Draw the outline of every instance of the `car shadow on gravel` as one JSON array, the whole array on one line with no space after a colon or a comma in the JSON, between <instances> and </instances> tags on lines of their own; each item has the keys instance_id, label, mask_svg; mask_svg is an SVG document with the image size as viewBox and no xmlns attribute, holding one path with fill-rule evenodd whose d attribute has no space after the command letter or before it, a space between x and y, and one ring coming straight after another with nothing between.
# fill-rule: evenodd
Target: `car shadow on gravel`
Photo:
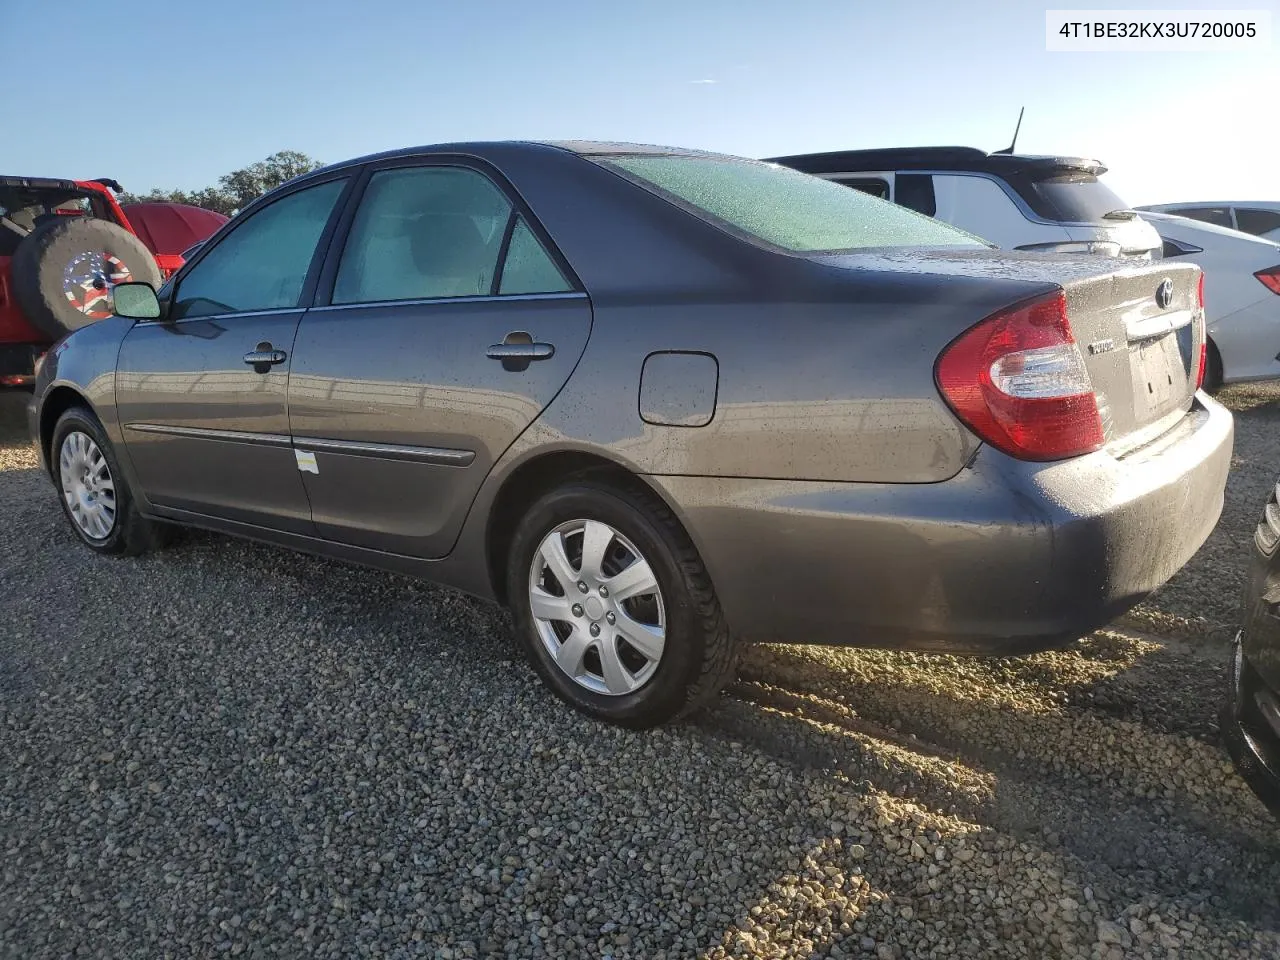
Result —
<instances>
[{"instance_id":1,"label":"car shadow on gravel","mask_svg":"<svg viewBox=\"0 0 1280 960\"><path fill-rule=\"evenodd\" d=\"M42 762L20 766L19 816L0 840L56 890L75 884L92 907L148 900L146 912L203 938L184 955L211 955L251 937L354 956L368 914L413 919L436 946L521 937L571 921L589 932L590 948L559 948L559 956L725 956L706 943L727 942L733 955L824 956L834 939L859 952L860 932L834 933L829 925L858 924L906 957L904 928L924 946L925 927L960 942L970 934L971 909L942 897L952 882L1011 896L1060 867L1117 909L1155 891L1179 903L1209 901L1212 918L1241 918L1268 930L1273 914L1245 907L1244 889L1277 889L1274 846L1249 850L1245 838L1218 838L1160 796L1141 802L1130 788L1110 793L1104 776L1078 785L1055 766L1046 745L1073 742L1072 726L1057 715L993 709L930 688L929 659L867 652L858 677L842 651L828 663L792 646L747 651L741 683L700 719L664 730L634 734L586 721L553 699L523 662L499 609L422 582L200 532L186 533L178 547L135 560L112 561L84 552L70 535L43 536L62 521L54 499L21 506L36 524L20 549L38 551L72 581L51 634L41 697L17 696L0 767L18 738ZM1053 670L1021 662L985 665L965 682L1004 691L1052 685ZM1038 887L1021 915L1000 922L991 935L1048 944L1052 929L1030 911L1050 894ZM262 910L305 884L311 892L290 902L318 932L312 941ZM987 728L1038 722L1023 745L1036 762L1021 765ZM67 821L71 797L110 797L114 820ZM98 934L108 951L143 929L123 912ZM960 855L982 844L982 856L1013 857L988 870ZM781 947L779 929L814 942L809 953ZM925 889L928 867L946 868L947 888ZM88 934L74 917L58 944ZM28 905L41 902L38 887L22 887ZM1176 840L1155 844L1161 823ZM83 645L66 661L68 637ZM1026 851L1000 846L1012 836ZM523 955L558 955L528 946Z\"/></svg>"},{"instance_id":2,"label":"car shadow on gravel","mask_svg":"<svg viewBox=\"0 0 1280 960\"><path fill-rule=\"evenodd\" d=\"M1188 661L1156 649L1129 666L1129 672L1149 672L1145 680L1117 680L1125 671L1078 686L1065 701L1046 692L1045 703L985 703L980 697L903 682L925 658L903 656L898 670L859 676L794 647L770 646L749 651L727 707L705 721L720 733L745 740L779 760L802 768L831 770L868 789L917 800L934 809L1075 857L1100 889L1161 889L1165 894L1212 900L1222 913L1270 930L1280 929L1280 896L1259 900L1256 890L1280 891L1280 830L1236 777L1206 723L1167 723L1167 708L1153 707L1149 717L1131 709L1140 691L1167 681L1167 703L1200 699L1223 675L1217 670L1188 681L1177 673ZM1011 668L1020 681L1044 668L1021 657ZM866 655L882 661L895 658L877 651ZM992 661L981 665L997 672L1004 664ZM857 660L861 651L834 659Z\"/></svg>"}]
</instances>

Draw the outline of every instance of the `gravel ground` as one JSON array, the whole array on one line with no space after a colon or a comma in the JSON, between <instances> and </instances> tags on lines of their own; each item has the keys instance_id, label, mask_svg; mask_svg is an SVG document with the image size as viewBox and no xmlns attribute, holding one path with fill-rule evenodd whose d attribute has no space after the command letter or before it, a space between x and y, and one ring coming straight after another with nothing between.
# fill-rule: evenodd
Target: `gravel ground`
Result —
<instances>
[{"instance_id":1,"label":"gravel ground","mask_svg":"<svg viewBox=\"0 0 1280 960\"><path fill-rule=\"evenodd\" d=\"M1236 467L1221 528L1177 580L1133 615L1064 652L996 661L781 646L754 648L721 704L691 723L641 735L587 722L552 700L514 651L505 619L489 607L424 584L200 533L159 554L123 562L95 557L75 543L23 439L17 396L0 394L0 957L293 956L686 958L691 957L1280 957L1280 830L1231 771L1214 726L1246 539L1280 463L1280 391L1249 390L1227 396L1239 413Z\"/></svg>"}]
</instances>

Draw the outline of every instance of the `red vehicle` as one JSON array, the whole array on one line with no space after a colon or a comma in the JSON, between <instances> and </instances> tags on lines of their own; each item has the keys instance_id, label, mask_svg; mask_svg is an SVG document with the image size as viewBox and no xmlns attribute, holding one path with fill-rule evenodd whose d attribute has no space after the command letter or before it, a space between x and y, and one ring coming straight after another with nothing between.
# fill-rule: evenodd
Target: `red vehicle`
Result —
<instances>
[{"instance_id":1,"label":"red vehicle","mask_svg":"<svg viewBox=\"0 0 1280 960\"><path fill-rule=\"evenodd\" d=\"M183 264L181 251L211 235L228 219L221 214L180 204L141 203L122 208L113 192L122 188L113 180L82 181L0 176L0 386L29 385L39 357L63 335L111 314L110 290L115 284L132 280L158 284Z\"/></svg>"}]
</instances>

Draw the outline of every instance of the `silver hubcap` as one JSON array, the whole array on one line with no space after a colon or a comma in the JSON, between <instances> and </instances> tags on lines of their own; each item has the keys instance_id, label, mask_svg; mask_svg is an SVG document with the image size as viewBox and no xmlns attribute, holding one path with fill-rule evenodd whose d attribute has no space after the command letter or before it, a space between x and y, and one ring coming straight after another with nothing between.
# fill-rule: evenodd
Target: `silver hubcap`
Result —
<instances>
[{"instance_id":1,"label":"silver hubcap","mask_svg":"<svg viewBox=\"0 0 1280 960\"><path fill-rule=\"evenodd\" d=\"M102 540L109 536L114 526L116 515L116 497L113 480L106 459L95 441L83 432L73 431L63 439L59 456L59 472L64 499L73 520L83 535L94 540Z\"/></svg>"},{"instance_id":2,"label":"silver hubcap","mask_svg":"<svg viewBox=\"0 0 1280 960\"><path fill-rule=\"evenodd\" d=\"M559 668L581 686L596 693L617 696L634 692L651 679L662 657L665 643L665 614L661 592L650 565L631 542L606 523L589 520L574 520L558 526L544 538L533 558L529 579L530 604L540 641Z\"/></svg>"}]
</instances>

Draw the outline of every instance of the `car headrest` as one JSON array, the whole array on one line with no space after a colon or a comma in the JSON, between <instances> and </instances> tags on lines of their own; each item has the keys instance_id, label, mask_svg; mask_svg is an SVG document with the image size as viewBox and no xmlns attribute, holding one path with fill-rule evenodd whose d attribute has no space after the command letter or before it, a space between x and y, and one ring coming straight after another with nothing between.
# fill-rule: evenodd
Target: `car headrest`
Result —
<instances>
[{"instance_id":1,"label":"car headrest","mask_svg":"<svg viewBox=\"0 0 1280 960\"><path fill-rule=\"evenodd\" d=\"M475 222L465 214L429 213L416 216L408 226L410 253L418 270L425 275L442 276L456 276L483 270L489 260L486 242Z\"/></svg>"}]
</instances>

